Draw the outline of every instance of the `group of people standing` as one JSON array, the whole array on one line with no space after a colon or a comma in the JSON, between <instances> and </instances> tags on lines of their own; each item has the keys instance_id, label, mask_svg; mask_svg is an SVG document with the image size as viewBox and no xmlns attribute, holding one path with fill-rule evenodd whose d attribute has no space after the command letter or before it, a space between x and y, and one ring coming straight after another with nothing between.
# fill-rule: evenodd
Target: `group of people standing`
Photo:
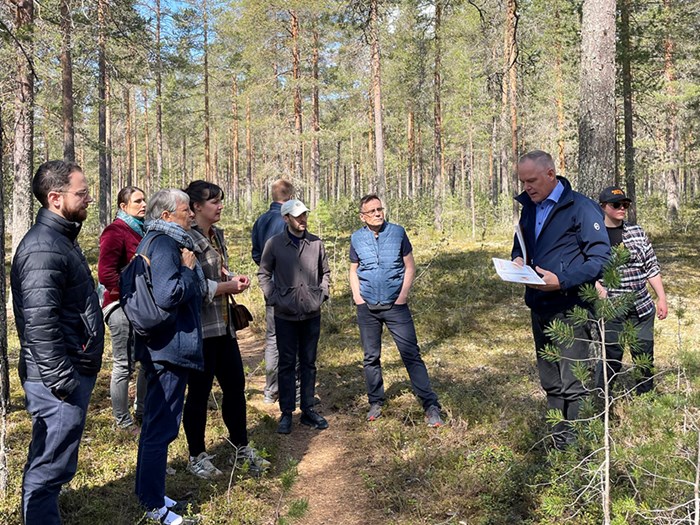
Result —
<instances>
[{"instance_id":1,"label":"group of people standing","mask_svg":"<svg viewBox=\"0 0 700 525\"><path fill-rule=\"evenodd\" d=\"M89 266L76 240L92 200L83 170L73 162L52 161L41 164L33 179L33 193L42 205L34 224L17 248L10 273L14 313L21 346L19 372L32 422L32 436L22 484L22 517L26 524L61 524L58 497L61 487L73 478L89 400L102 362L105 321L112 335L113 366L110 390L115 426L139 437L135 492L148 517L168 525L184 523L175 510L178 502L164 494L168 446L177 437L182 420L189 451L188 471L207 480L221 474L205 447L207 404L215 377L223 391L221 411L234 451L229 462L246 461L253 472L264 472L271 464L248 443L244 371L231 313L232 296L248 289L251 280L230 270L224 232L219 228L225 192L214 183L198 180L183 190L163 189L147 199L142 189L131 186L119 191L117 217L101 234L97 277L104 289L99 300ZM582 303L580 286L597 283L601 296L635 292L635 307L630 314L609 324L616 334L627 319L637 326L642 344L634 348L634 358L645 355L647 363L653 362L653 318L667 316L666 299L656 258L644 231L623 221L630 201L619 187L605 188L598 204L573 190L567 180L556 175L551 155L535 150L521 157L517 172L525 190L517 199L523 206L520 222L528 258L516 240L511 254L515 262L535 267L546 284L526 288L525 300L531 310L538 369L549 408L560 410L564 420L553 429L554 446L564 449L575 440L571 427L587 390L573 374L572 363L587 358L588 344L580 341L561 349L563 359L554 363L540 356L546 344L555 344L545 329L555 319L568 323L565 312ZM262 399L267 403L278 402L281 414L277 430L282 435L292 433L294 410L301 408L300 423L322 431L329 423L315 408L316 363L322 305L330 296L330 269L322 240L308 231L309 208L293 197L294 189L287 180L273 183L271 208L256 221L252 233L252 258L259 267L257 275L266 303L266 383ZM359 201L360 228L351 235L348 276L364 353L363 366L369 406L366 421L378 420L386 403L381 364L381 337L385 325L394 339L429 426L442 427L441 407L421 355L408 300L416 270L411 243L403 227L386 221L384 204L379 196L371 193ZM137 252L149 260L155 304L174 315L146 337L134 332L120 305L119 274ZM623 244L632 254L623 269L620 288L605 290L599 282L612 245ZM611 377L621 372L622 349L614 335L606 341ZM139 362L134 415L130 412L129 382ZM648 365L637 386L640 393L651 389L654 371ZM589 339L585 327L574 326L574 334L581 340ZM646 286L648 281L658 296L656 309Z\"/></svg>"}]
</instances>

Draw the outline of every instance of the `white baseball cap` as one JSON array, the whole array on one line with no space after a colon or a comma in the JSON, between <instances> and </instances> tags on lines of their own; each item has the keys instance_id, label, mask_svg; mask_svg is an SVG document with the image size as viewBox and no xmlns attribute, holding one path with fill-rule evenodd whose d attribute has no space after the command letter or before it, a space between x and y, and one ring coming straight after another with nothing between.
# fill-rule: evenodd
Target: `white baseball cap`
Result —
<instances>
[{"instance_id":1,"label":"white baseball cap","mask_svg":"<svg viewBox=\"0 0 700 525\"><path fill-rule=\"evenodd\" d=\"M289 215L297 217L304 213L309 211L302 201L296 199L292 199L282 204L281 209L281 216Z\"/></svg>"}]
</instances>

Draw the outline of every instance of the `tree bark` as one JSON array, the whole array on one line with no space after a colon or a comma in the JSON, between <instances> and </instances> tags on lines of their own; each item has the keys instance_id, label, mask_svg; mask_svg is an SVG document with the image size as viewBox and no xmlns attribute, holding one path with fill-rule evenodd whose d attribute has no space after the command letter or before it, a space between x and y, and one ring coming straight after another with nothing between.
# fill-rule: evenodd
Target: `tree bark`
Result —
<instances>
[{"instance_id":1,"label":"tree bark","mask_svg":"<svg viewBox=\"0 0 700 525\"><path fill-rule=\"evenodd\" d=\"M126 185L130 186L134 184L133 174L134 168L134 160L132 148L133 139L132 138L130 91L128 87L124 85L123 92L124 113L125 123L125 137L124 142L126 153Z\"/></svg>"},{"instance_id":2,"label":"tree bark","mask_svg":"<svg viewBox=\"0 0 700 525\"><path fill-rule=\"evenodd\" d=\"M65 161L75 162L74 114L73 78L72 69L71 42L72 22L70 0L61 0L60 11L62 39L62 46L60 59L62 71L62 103L63 137L63 157Z\"/></svg>"},{"instance_id":3,"label":"tree bark","mask_svg":"<svg viewBox=\"0 0 700 525\"><path fill-rule=\"evenodd\" d=\"M145 189L148 195L151 195L153 186L151 177L150 156L149 126L148 111L148 94L146 89L142 89L144 109L144 136L145 158Z\"/></svg>"},{"instance_id":4,"label":"tree bark","mask_svg":"<svg viewBox=\"0 0 700 525\"><path fill-rule=\"evenodd\" d=\"M318 28L314 26L313 33L312 72L313 81L312 92L312 128L313 132L311 154L311 168L313 177L312 192L312 209L315 208L319 200L320 176L320 165L321 161L320 150L320 120L319 97L319 35Z\"/></svg>"},{"instance_id":5,"label":"tree bark","mask_svg":"<svg viewBox=\"0 0 700 525\"><path fill-rule=\"evenodd\" d=\"M678 109L676 101L677 95L675 85L676 79L675 62L674 64L675 42L668 31L664 40L664 68L665 88L667 99L665 116L666 116L665 128L666 168L667 213L670 220L677 220L680 205L678 168L679 164L679 136L677 119ZM669 11L670 0L663 0L664 10Z\"/></svg>"},{"instance_id":6,"label":"tree bark","mask_svg":"<svg viewBox=\"0 0 700 525\"><path fill-rule=\"evenodd\" d=\"M290 31L292 42L292 62L293 84L293 101L295 136L294 169L295 176L299 181L303 181L303 162L302 139L303 128L302 117L302 105L300 79L300 59L299 36L299 23L296 11L289 10L291 27Z\"/></svg>"},{"instance_id":7,"label":"tree bark","mask_svg":"<svg viewBox=\"0 0 700 525\"><path fill-rule=\"evenodd\" d=\"M106 12L107 6L105 0L98 0L98 102L99 106L98 113L98 131L99 199L99 214L100 230L104 229L110 222L109 209L109 201L111 185L110 175L107 169L107 115L106 92L107 77L106 62Z\"/></svg>"},{"instance_id":8,"label":"tree bark","mask_svg":"<svg viewBox=\"0 0 700 525\"><path fill-rule=\"evenodd\" d=\"M246 98L246 196L246 208L248 215L252 214L253 202L252 204L253 181L253 161L251 119L250 97L248 95Z\"/></svg>"},{"instance_id":9,"label":"tree bark","mask_svg":"<svg viewBox=\"0 0 700 525\"><path fill-rule=\"evenodd\" d=\"M207 0L203 0L202 5L203 27L203 55L204 77L204 139L205 173L205 180L212 181L211 158L210 120L209 93L209 56L208 33L208 4Z\"/></svg>"},{"instance_id":10,"label":"tree bark","mask_svg":"<svg viewBox=\"0 0 700 525\"><path fill-rule=\"evenodd\" d=\"M5 264L1 264L0 269L0 389L0 495L7 496L9 480L9 473L7 463L7 449L6 445L7 433L7 417L9 405L10 393L7 329L6 290L6 277ZM0 184L0 239L5 239L5 207L4 184ZM5 261L5 242L0 242L0 261ZM0 181L4 180L4 171L3 156L0 154ZM3 134L0 132L0 152L4 152ZM2 104L0 100L0 131L2 130Z\"/></svg>"},{"instance_id":11,"label":"tree bark","mask_svg":"<svg viewBox=\"0 0 700 525\"><path fill-rule=\"evenodd\" d=\"M616 4L615 0L584 0L582 17L579 130L579 161L578 190L588 196L594 196L603 188L614 183L615 174L615 56Z\"/></svg>"},{"instance_id":12,"label":"tree bark","mask_svg":"<svg viewBox=\"0 0 700 525\"><path fill-rule=\"evenodd\" d=\"M444 167L442 149L442 118L441 95L441 29L443 6L442 0L435 0L434 31L434 41L435 51L433 76L434 100L434 147L433 176L435 183L435 187L433 195L434 225L438 231L442 230L442 210L444 195Z\"/></svg>"},{"instance_id":13,"label":"tree bark","mask_svg":"<svg viewBox=\"0 0 700 525\"><path fill-rule=\"evenodd\" d=\"M372 78L374 121L375 154L376 170L376 190L380 198L384 198L386 191L386 184L384 160L384 143L382 101L381 90L381 60L378 16L378 0L370 0L370 22Z\"/></svg>"},{"instance_id":14,"label":"tree bark","mask_svg":"<svg viewBox=\"0 0 700 525\"><path fill-rule=\"evenodd\" d=\"M156 8L156 68L155 74L156 94L156 167L157 186L163 185L163 143L162 120L162 78L161 33L161 4L160 0L155 0Z\"/></svg>"},{"instance_id":15,"label":"tree bark","mask_svg":"<svg viewBox=\"0 0 700 525\"><path fill-rule=\"evenodd\" d=\"M239 183L239 163L240 159L239 134L238 94L238 86L236 77L234 75L232 86L232 142L231 146L232 152L232 189L234 205L238 214L239 207L239 198L240 194Z\"/></svg>"},{"instance_id":16,"label":"tree bark","mask_svg":"<svg viewBox=\"0 0 700 525\"><path fill-rule=\"evenodd\" d=\"M15 99L14 103L15 115L15 136L13 154L14 173L12 235L12 250L13 256L19 243L31 226L33 215L33 199L31 191L31 185L33 170L34 100L34 76L30 61L33 56L34 6L33 0L16 0L16 32L17 36L16 53L17 65Z\"/></svg>"},{"instance_id":17,"label":"tree bark","mask_svg":"<svg viewBox=\"0 0 700 525\"><path fill-rule=\"evenodd\" d=\"M633 124L632 76L631 68L630 17L630 0L621 0L620 9L620 35L622 70L622 80L624 123L624 158L626 194L632 202L627 215L628 223L637 224L635 169L634 135Z\"/></svg>"},{"instance_id":18,"label":"tree bark","mask_svg":"<svg viewBox=\"0 0 700 525\"><path fill-rule=\"evenodd\" d=\"M415 124L414 126L415 114L411 108L408 112L407 131L408 144L407 159L407 196L411 199L414 195L414 187L413 183L414 179L414 164L416 144L415 143Z\"/></svg>"}]
</instances>

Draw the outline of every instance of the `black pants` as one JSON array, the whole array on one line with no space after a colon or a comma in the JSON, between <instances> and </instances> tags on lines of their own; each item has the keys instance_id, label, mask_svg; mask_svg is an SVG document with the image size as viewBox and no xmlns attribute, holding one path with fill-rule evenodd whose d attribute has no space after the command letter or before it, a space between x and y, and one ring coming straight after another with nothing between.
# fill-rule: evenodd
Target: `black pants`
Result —
<instances>
[{"instance_id":1,"label":"black pants","mask_svg":"<svg viewBox=\"0 0 700 525\"><path fill-rule=\"evenodd\" d=\"M537 364L541 384L546 393L548 409L559 410L567 422L577 419L581 400L586 394L585 386L574 376L573 368L578 361L585 364L589 354L589 348L590 331L588 325L573 328L576 340L571 346L567 347L557 344L543 332L553 320L557 319L567 324L571 324L564 313L560 313L549 315L541 315L531 311L532 328L537 354ZM540 352L548 343L560 348L561 359L554 362L548 361L541 356ZM572 438L568 431L568 425L560 424L554 427L555 439L560 438L570 442Z\"/></svg>"},{"instance_id":2,"label":"black pants","mask_svg":"<svg viewBox=\"0 0 700 525\"><path fill-rule=\"evenodd\" d=\"M229 335L203 339L204 371L190 371L188 382L188 390L183 413L183 425L187 439L190 456L195 457L205 451L205 433L208 401L211 393L214 377L216 377L222 391L221 411L223 420L228 430L231 442L238 447L248 445L246 411L245 386L245 377L239 347L236 340Z\"/></svg>"},{"instance_id":3,"label":"black pants","mask_svg":"<svg viewBox=\"0 0 700 525\"><path fill-rule=\"evenodd\" d=\"M278 376L280 409L283 413L295 411L296 406L296 362L299 361L300 387L300 410L305 411L314 407L317 347L320 334L320 315L311 319L292 321L275 317L277 344L279 355L279 367Z\"/></svg>"},{"instance_id":4,"label":"black pants","mask_svg":"<svg viewBox=\"0 0 700 525\"><path fill-rule=\"evenodd\" d=\"M654 309L648 316L640 317L634 312L624 317L605 322L605 335L606 357L608 365L608 380L611 385L622 368L623 348L619 343L619 336L626 321L630 321L636 332L639 346L631 349L632 360L636 363L642 356L645 363L637 365L636 374L636 392L640 394L651 391L653 387L654 331L654 323L656 310ZM601 364L597 371L597 388L603 388L603 370Z\"/></svg>"}]
</instances>

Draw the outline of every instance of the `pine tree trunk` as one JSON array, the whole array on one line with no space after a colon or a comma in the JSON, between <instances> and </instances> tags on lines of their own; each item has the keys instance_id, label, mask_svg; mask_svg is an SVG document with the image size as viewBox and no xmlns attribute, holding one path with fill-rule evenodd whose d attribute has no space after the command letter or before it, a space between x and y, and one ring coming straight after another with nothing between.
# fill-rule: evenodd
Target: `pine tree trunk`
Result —
<instances>
[{"instance_id":1,"label":"pine tree trunk","mask_svg":"<svg viewBox=\"0 0 700 525\"><path fill-rule=\"evenodd\" d=\"M232 143L231 147L232 151L232 193L234 205L236 209L236 215L238 215L240 194L239 185L239 158L240 154L239 147L239 126L238 103L238 89L237 80L234 75L232 86Z\"/></svg>"},{"instance_id":2,"label":"pine tree trunk","mask_svg":"<svg viewBox=\"0 0 700 525\"><path fill-rule=\"evenodd\" d=\"M208 33L208 4L207 0L203 0L202 5L203 27L203 39L204 83L204 134L205 180L212 181L211 158L210 120L209 81L209 56Z\"/></svg>"},{"instance_id":3,"label":"pine tree trunk","mask_svg":"<svg viewBox=\"0 0 700 525\"><path fill-rule=\"evenodd\" d=\"M148 109L148 97L147 90L144 88L142 92L143 96L144 110L144 136L145 158L145 189L148 195L152 194L153 185L151 179L150 156L149 128Z\"/></svg>"},{"instance_id":4,"label":"pine tree trunk","mask_svg":"<svg viewBox=\"0 0 700 525\"><path fill-rule=\"evenodd\" d=\"M155 0L156 6L156 32L155 36L156 40L156 69L155 73L156 95L156 169L157 187L163 186L163 143L162 120L162 59L161 52L161 5L160 0Z\"/></svg>"},{"instance_id":5,"label":"pine tree trunk","mask_svg":"<svg viewBox=\"0 0 700 525\"><path fill-rule=\"evenodd\" d=\"M15 99L15 136L13 154L14 172L12 234L12 251L13 255L19 243L31 226L33 215L33 199L31 191L31 184L33 171L34 99L34 74L30 62L33 58L34 7L33 0L16 0L16 31L18 42L16 52L17 65Z\"/></svg>"},{"instance_id":6,"label":"pine tree trunk","mask_svg":"<svg viewBox=\"0 0 700 525\"><path fill-rule=\"evenodd\" d=\"M319 35L318 30L315 26L313 33L312 70L313 81L312 92L312 125L313 133L311 155L311 169L313 177L312 190L312 208L315 208L319 200L320 176L320 165L321 161L320 152L320 120L319 97Z\"/></svg>"},{"instance_id":7,"label":"pine tree trunk","mask_svg":"<svg viewBox=\"0 0 700 525\"><path fill-rule=\"evenodd\" d=\"M563 54L561 39L557 37L555 45L554 68L556 96L558 145L558 175L566 177L566 140L565 119L564 96L564 83L562 66ZM559 35L561 31L560 22L559 0L556 0L554 7L555 34Z\"/></svg>"},{"instance_id":8,"label":"pine tree trunk","mask_svg":"<svg viewBox=\"0 0 700 525\"><path fill-rule=\"evenodd\" d=\"M123 92L124 113L125 123L125 135L124 142L126 153L126 185L130 186L134 184L133 175L134 163L132 147L132 137L130 92L128 87L124 85Z\"/></svg>"},{"instance_id":9,"label":"pine tree trunk","mask_svg":"<svg viewBox=\"0 0 700 525\"><path fill-rule=\"evenodd\" d=\"M506 167L509 178L509 186L512 194L516 193L519 181L517 175L517 163L519 155L518 124L517 81L517 67L518 49L517 36L518 16L517 11L518 5L516 0L508 0L508 45L509 67L509 93L510 127L511 144L510 161ZM513 219L517 220L519 213L519 204L514 200L512 200L512 211Z\"/></svg>"},{"instance_id":10,"label":"pine tree trunk","mask_svg":"<svg viewBox=\"0 0 700 525\"><path fill-rule=\"evenodd\" d=\"M628 210L627 219L630 224L637 224L635 173L635 157L634 144L633 115L632 86L630 34L630 0L621 0L620 9L620 42L622 50L620 54L622 63L622 80L624 123L624 158L626 194L631 200L632 204Z\"/></svg>"},{"instance_id":11,"label":"pine tree trunk","mask_svg":"<svg viewBox=\"0 0 700 525\"><path fill-rule=\"evenodd\" d=\"M299 27L298 17L296 11L290 10L290 32L292 40L292 56L293 98L295 137L294 166L294 172L296 179L303 182L303 162L302 139L303 128L302 117L302 104L300 80L300 68Z\"/></svg>"},{"instance_id":12,"label":"pine tree trunk","mask_svg":"<svg viewBox=\"0 0 700 525\"><path fill-rule=\"evenodd\" d=\"M106 91L107 74L106 65L106 0L98 0L98 101L99 107L98 112L99 186L99 214L100 230L104 229L110 222L109 211L109 190L111 183L107 169L107 158Z\"/></svg>"},{"instance_id":13,"label":"pine tree trunk","mask_svg":"<svg viewBox=\"0 0 700 525\"><path fill-rule=\"evenodd\" d=\"M253 182L253 158L252 143L251 116L250 99L248 95L246 98L246 196L246 208L248 215L252 214L253 202L252 204Z\"/></svg>"},{"instance_id":14,"label":"pine tree trunk","mask_svg":"<svg viewBox=\"0 0 700 525\"><path fill-rule=\"evenodd\" d=\"M442 119L441 96L441 33L442 11L443 7L442 0L435 0L434 29L434 40L435 52L433 78L434 82L433 86L434 90L434 148L433 171L433 178L435 182L435 188L433 196L434 226L438 231L442 230L442 211L444 195L444 167L442 149Z\"/></svg>"},{"instance_id":15,"label":"pine tree trunk","mask_svg":"<svg viewBox=\"0 0 700 525\"><path fill-rule=\"evenodd\" d=\"M679 136L677 119L678 109L676 101L677 94L675 88L676 74L674 61L675 43L671 35L668 32L664 42L664 67L665 87L667 99L666 110L665 136L666 156L666 177L667 213L670 220L677 220L680 205L678 168L679 164ZM664 9L669 10L670 0L664 0Z\"/></svg>"},{"instance_id":16,"label":"pine tree trunk","mask_svg":"<svg viewBox=\"0 0 700 525\"><path fill-rule=\"evenodd\" d=\"M414 124L415 114L412 109L408 111L407 131L408 147L407 156L408 154L407 163L407 197L412 198L414 195L414 188L413 184L414 176L414 168L415 150L416 146L415 141L415 135Z\"/></svg>"},{"instance_id":17,"label":"pine tree trunk","mask_svg":"<svg viewBox=\"0 0 700 525\"><path fill-rule=\"evenodd\" d=\"M615 177L615 60L616 0L584 0L582 9L579 132L579 161L578 190L588 196L594 196L603 188L614 183Z\"/></svg>"},{"instance_id":18,"label":"pine tree trunk","mask_svg":"<svg viewBox=\"0 0 700 525\"><path fill-rule=\"evenodd\" d=\"M60 59L62 72L62 109L63 131L63 157L65 161L75 162L74 113L73 82L71 50L71 36L72 26L70 0L61 0L60 10L62 39L62 46Z\"/></svg>"},{"instance_id":19,"label":"pine tree trunk","mask_svg":"<svg viewBox=\"0 0 700 525\"><path fill-rule=\"evenodd\" d=\"M5 264L1 264L0 269L0 389L0 493L4 499L8 494L9 474L7 463L8 450L6 446L7 434L7 417L9 405L10 393L7 329L6 290L6 277ZM5 207L4 184L0 184L0 239L5 239ZM5 261L5 242L0 242L0 261ZM3 156L0 154L0 181L4 179L4 169ZM0 131L0 152L4 151L3 135ZM0 130L2 130L2 104L0 100Z\"/></svg>"},{"instance_id":20,"label":"pine tree trunk","mask_svg":"<svg viewBox=\"0 0 700 525\"><path fill-rule=\"evenodd\" d=\"M384 160L384 138L382 105L381 84L381 58L379 34L378 11L378 0L370 0L370 21L371 43L371 55L374 121L375 154L376 170L376 190L380 198L384 198L386 191L386 184Z\"/></svg>"}]
</instances>

